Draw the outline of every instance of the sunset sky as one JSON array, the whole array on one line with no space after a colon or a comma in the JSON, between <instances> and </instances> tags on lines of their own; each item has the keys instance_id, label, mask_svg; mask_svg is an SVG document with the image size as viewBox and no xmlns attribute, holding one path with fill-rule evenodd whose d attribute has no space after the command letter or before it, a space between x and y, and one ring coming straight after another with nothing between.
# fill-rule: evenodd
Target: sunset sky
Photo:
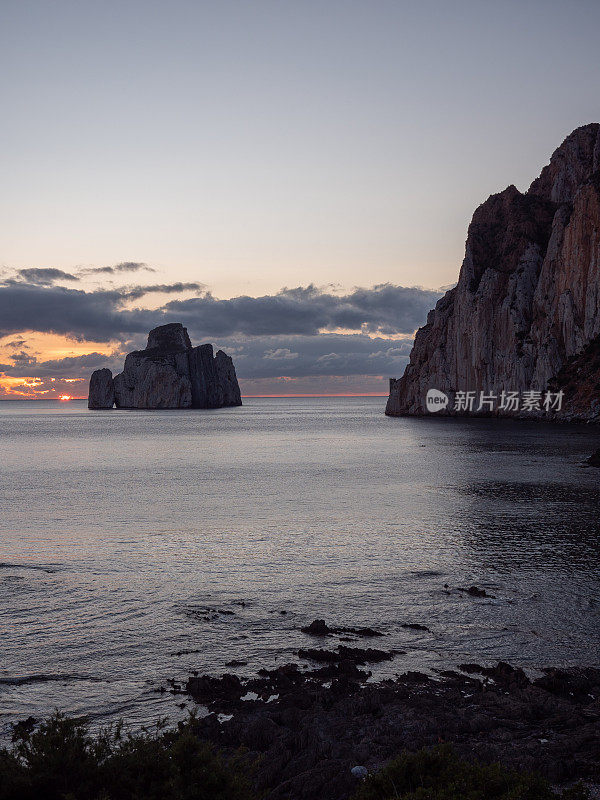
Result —
<instances>
[{"instance_id":1,"label":"sunset sky","mask_svg":"<svg viewBox=\"0 0 600 800\"><path fill-rule=\"evenodd\" d=\"M444 287L456 282L468 223L477 204L509 184L525 190L563 138L576 126L600 119L598 38L600 6L596 1L396 2L365 1L239 2L7 0L0 12L2 198L0 248L0 397L84 396L91 370L103 365L120 372L124 353L144 345L147 332L160 323L182 321L195 344L210 340L233 356L244 394L385 392L387 377L402 374L414 334Z\"/></svg>"}]
</instances>

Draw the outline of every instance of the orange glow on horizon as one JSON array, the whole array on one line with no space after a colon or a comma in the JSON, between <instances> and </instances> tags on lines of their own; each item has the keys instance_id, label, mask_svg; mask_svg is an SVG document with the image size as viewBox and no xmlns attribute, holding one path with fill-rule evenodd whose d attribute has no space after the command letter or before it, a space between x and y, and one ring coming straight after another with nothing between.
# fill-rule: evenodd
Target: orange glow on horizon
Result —
<instances>
[{"instance_id":1,"label":"orange glow on horizon","mask_svg":"<svg viewBox=\"0 0 600 800\"><path fill-rule=\"evenodd\" d=\"M62 335L41 333L25 330L17 334L12 334L0 337L0 364L9 363L13 354L22 351L33 360L26 367L27 371L31 370L30 376L14 377L0 371L0 399L85 399L68 394L68 390L77 391L76 384L86 380L81 378L50 376L44 378L36 377L37 363L85 355L97 352L109 357L118 343L114 342L97 342L77 341Z\"/></svg>"},{"instance_id":2,"label":"orange glow on horizon","mask_svg":"<svg viewBox=\"0 0 600 800\"><path fill-rule=\"evenodd\" d=\"M76 340L60 334L42 333L25 330L18 334L10 334L0 338L0 349L5 348L11 340L18 339L24 340L27 349L35 353L39 361L64 358L71 356L83 355L94 352L98 352L109 355L118 343L114 342L92 342Z\"/></svg>"},{"instance_id":3,"label":"orange glow on horizon","mask_svg":"<svg viewBox=\"0 0 600 800\"><path fill-rule=\"evenodd\" d=\"M338 393L290 394L243 394L242 398L249 399L272 398L276 399L295 398L343 397L378 397L385 398L389 395L382 393L371 393L363 392L361 393L346 393L342 394ZM57 399L61 401L76 401L87 400L87 396L76 396L62 395L57 398L47 398L39 396L46 393L39 392L35 393L27 393L19 391L10 391L4 397L0 396L0 399L10 399L10 397L19 397L22 399L46 399L48 400Z\"/></svg>"},{"instance_id":4,"label":"orange glow on horizon","mask_svg":"<svg viewBox=\"0 0 600 800\"><path fill-rule=\"evenodd\" d=\"M372 392L359 392L355 393L304 393L282 394L243 394L241 398L283 398L322 397L387 397L388 393Z\"/></svg>"}]
</instances>

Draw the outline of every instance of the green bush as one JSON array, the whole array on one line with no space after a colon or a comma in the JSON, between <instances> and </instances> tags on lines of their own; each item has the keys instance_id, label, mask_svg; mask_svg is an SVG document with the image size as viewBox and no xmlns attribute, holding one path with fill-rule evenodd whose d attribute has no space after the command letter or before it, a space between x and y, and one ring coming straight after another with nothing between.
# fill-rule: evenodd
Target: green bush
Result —
<instances>
[{"instance_id":1,"label":"green bush","mask_svg":"<svg viewBox=\"0 0 600 800\"><path fill-rule=\"evenodd\" d=\"M559 794L555 793L547 782L540 777L505 769L498 765L485 765L461 760L447 744L429 750L424 749L414 753L404 753L392 761L379 772L368 777L354 796L354 800L558 800L585 800L590 796L582 786L575 786Z\"/></svg>"},{"instance_id":2,"label":"green bush","mask_svg":"<svg viewBox=\"0 0 600 800\"><path fill-rule=\"evenodd\" d=\"M14 744L9 748L0 749L0 800L131 800L252 800L253 796L239 763L226 761L208 744L200 740L194 733L194 719L168 732L161 723L152 731L124 735L121 726L105 730L97 737L91 737L84 723L57 713L35 730L28 725L15 730Z\"/></svg>"}]
</instances>

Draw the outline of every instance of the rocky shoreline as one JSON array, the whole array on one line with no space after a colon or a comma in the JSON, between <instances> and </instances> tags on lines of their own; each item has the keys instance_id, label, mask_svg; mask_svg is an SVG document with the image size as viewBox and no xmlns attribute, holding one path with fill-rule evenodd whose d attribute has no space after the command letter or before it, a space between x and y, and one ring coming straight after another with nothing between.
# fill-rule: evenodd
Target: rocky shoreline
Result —
<instances>
[{"instance_id":1,"label":"rocky shoreline","mask_svg":"<svg viewBox=\"0 0 600 800\"><path fill-rule=\"evenodd\" d=\"M500 762L503 766L540 774L559 787L581 779L591 787L592 797L600 797L600 668L548 668L536 679L503 661L491 667L468 663L434 675L408 671L392 679L373 683L367 665L396 656L396 651L340 645L333 649L311 647L298 653L311 664L290 663L243 678L230 673L218 676L191 674L185 686L172 682L167 691L187 695L210 712L196 721L197 734L231 754L242 748L253 767L257 791L269 800L347 800L357 788L357 776L350 771L359 765L371 773L404 750L413 750L450 742L460 756L485 762ZM326 637L331 629L318 619L304 630L316 637ZM378 635L373 629L365 629L365 636Z\"/></svg>"}]
</instances>

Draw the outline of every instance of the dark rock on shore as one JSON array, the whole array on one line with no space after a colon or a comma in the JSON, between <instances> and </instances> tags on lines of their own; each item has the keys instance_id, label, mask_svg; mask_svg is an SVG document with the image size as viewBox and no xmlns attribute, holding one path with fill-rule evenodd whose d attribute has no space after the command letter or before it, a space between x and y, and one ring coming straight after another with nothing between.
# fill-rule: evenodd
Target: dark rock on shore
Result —
<instances>
[{"instance_id":1,"label":"dark rock on shore","mask_svg":"<svg viewBox=\"0 0 600 800\"><path fill-rule=\"evenodd\" d=\"M331 651L320 649L302 649L298 651L298 656L303 659L307 659L318 662L333 663L341 660L339 654Z\"/></svg>"},{"instance_id":2,"label":"dark rock on shore","mask_svg":"<svg viewBox=\"0 0 600 800\"><path fill-rule=\"evenodd\" d=\"M376 663L392 659L400 651L386 651L374 648L365 648L347 647L340 644L338 651L341 660L349 660L357 664Z\"/></svg>"},{"instance_id":3,"label":"dark rock on shore","mask_svg":"<svg viewBox=\"0 0 600 800\"><path fill-rule=\"evenodd\" d=\"M600 467L600 449L598 449L587 459L586 459L585 463L590 466L596 467Z\"/></svg>"},{"instance_id":4,"label":"dark rock on shore","mask_svg":"<svg viewBox=\"0 0 600 800\"><path fill-rule=\"evenodd\" d=\"M113 379L109 369L97 370L91 375L88 407L92 409L111 408L113 403L119 408L164 409L197 408L216 408L242 405L241 396L232 359L220 349L214 357L211 343L193 347L186 329L179 322L156 327L150 332L145 350L129 353L125 360L124 370Z\"/></svg>"},{"instance_id":5,"label":"dark rock on shore","mask_svg":"<svg viewBox=\"0 0 600 800\"><path fill-rule=\"evenodd\" d=\"M592 699L598 700L598 670L591 668L585 668L577 671L554 668L546 668L544 676L537 679L533 682L535 686L539 687L556 696L577 703L585 703Z\"/></svg>"},{"instance_id":6,"label":"dark rock on shore","mask_svg":"<svg viewBox=\"0 0 600 800\"><path fill-rule=\"evenodd\" d=\"M465 663L459 665L459 669L466 673L470 674L475 673L481 673L483 668L481 665L474 663Z\"/></svg>"},{"instance_id":7,"label":"dark rock on shore","mask_svg":"<svg viewBox=\"0 0 600 800\"><path fill-rule=\"evenodd\" d=\"M368 675L347 662L331 664L305 674L293 663L271 670L262 670L260 677L240 682L232 676L190 683L198 698L214 712L197 721L197 734L232 753L244 745L250 761L260 760L255 777L256 788L268 800L348 800L357 785L350 769L359 763L372 772L404 749L414 750L450 741L461 756L527 771L539 772L553 783L561 784L580 779L600 781L600 669L547 670L544 676L532 682L520 669L501 663L493 667L472 666L482 679L450 671L436 679L419 672L404 673L395 680L364 684ZM250 690L260 698L254 702L238 700ZM233 718L219 722L219 711L231 713Z\"/></svg>"},{"instance_id":8,"label":"dark rock on shore","mask_svg":"<svg viewBox=\"0 0 600 800\"><path fill-rule=\"evenodd\" d=\"M242 684L240 678L232 674L224 674L221 678L217 678L209 676L194 676L189 678L186 685L186 690L194 699L202 701L209 700L229 700L239 698L242 693Z\"/></svg>"},{"instance_id":9,"label":"dark rock on shore","mask_svg":"<svg viewBox=\"0 0 600 800\"><path fill-rule=\"evenodd\" d=\"M500 686L508 687L513 686L522 686L528 684L529 680L522 669L513 667L509 664L505 662L499 662L495 667L484 667L477 664L463 664L459 666L461 670L470 674L476 673L492 679Z\"/></svg>"}]
</instances>

